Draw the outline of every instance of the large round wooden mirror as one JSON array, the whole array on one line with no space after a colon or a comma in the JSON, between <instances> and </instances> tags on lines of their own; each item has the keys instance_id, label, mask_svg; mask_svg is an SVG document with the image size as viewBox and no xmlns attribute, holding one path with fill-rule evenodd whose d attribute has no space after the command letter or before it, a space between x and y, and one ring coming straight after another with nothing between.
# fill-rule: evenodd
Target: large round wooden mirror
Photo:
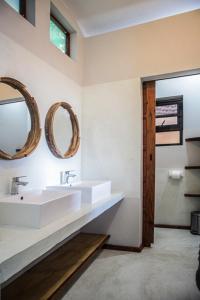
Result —
<instances>
[{"instance_id":1,"label":"large round wooden mirror","mask_svg":"<svg viewBox=\"0 0 200 300\"><path fill-rule=\"evenodd\" d=\"M64 102L58 102L51 106L47 114L45 122L45 130L46 138L49 148L54 155L58 158L66 159L75 155L78 150L80 144L79 129L78 120L71 107L68 103Z\"/></svg>"},{"instance_id":2,"label":"large round wooden mirror","mask_svg":"<svg viewBox=\"0 0 200 300\"><path fill-rule=\"evenodd\" d=\"M28 156L35 149L39 142L41 133L38 108L36 103L33 97L31 96L22 83L12 78L6 77L0 77L0 159L4 159L9 160L19 159Z\"/></svg>"}]
</instances>

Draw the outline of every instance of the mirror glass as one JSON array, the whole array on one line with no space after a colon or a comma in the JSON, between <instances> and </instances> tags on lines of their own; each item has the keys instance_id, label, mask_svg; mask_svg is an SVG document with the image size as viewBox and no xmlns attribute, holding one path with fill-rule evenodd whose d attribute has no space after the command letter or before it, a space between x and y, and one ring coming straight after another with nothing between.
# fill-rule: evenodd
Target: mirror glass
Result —
<instances>
[{"instance_id":1,"label":"mirror glass","mask_svg":"<svg viewBox=\"0 0 200 300\"><path fill-rule=\"evenodd\" d=\"M11 155L14 155L22 149L26 143L29 133L31 129L31 120L30 115L25 99L21 93L16 89L4 83L0 83L0 149L5 152Z\"/></svg>"},{"instance_id":2,"label":"mirror glass","mask_svg":"<svg viewBox=\"0 0 200 300\"><path fill-rule=\"evenodd\" d=\"M70 146L73 135L72 125L69 112L65 109L63 107L59 107L54 116L53 129L53 133L55 142L57 147L61 153L63 156L67 150Z\"/></svg>"}]
</instances>

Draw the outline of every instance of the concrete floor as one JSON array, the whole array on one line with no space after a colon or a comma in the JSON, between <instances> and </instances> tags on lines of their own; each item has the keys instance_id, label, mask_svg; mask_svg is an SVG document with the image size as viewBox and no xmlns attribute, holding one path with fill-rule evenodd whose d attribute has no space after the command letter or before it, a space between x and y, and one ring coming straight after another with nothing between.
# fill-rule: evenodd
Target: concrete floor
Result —
<instances>
[{"instance_id":1,"label":"concrete floor","mask_svg":"<svg viewBox=\"0 0 200 300\"><path fill-rule=\"evenodd\" d=\"M195 273L198 265L197 261L200 237L191 235L189 231L172 229L156 229L155 234L155 245L150 249L144 249L141 254L117 251L104 250L100 255L90 266L63 298L62 300L200 300L200 293L197 289L195 283Z\"/></svg>"}]
</instances>

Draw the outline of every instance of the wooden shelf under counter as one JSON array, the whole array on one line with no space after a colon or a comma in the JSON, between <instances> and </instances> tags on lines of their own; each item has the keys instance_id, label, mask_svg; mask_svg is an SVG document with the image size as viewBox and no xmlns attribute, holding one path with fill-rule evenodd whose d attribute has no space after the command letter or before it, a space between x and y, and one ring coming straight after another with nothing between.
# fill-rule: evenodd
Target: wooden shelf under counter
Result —
<instances>
[{"instance_id":1,"label":"wooden shelf under counter","mask_svg":"<svg viewBox=\"0 0 200 300\"><path fill-rule=\"evenodd\" d=\"M63 245L16 279L11 283L2 289L2 300L51 300L59 299L67 290L67 285L77 274L91 258L95 256L103 246L109 237L108 235L96 234L80 233L65 244Z\"/></svg>"}]
</instances>

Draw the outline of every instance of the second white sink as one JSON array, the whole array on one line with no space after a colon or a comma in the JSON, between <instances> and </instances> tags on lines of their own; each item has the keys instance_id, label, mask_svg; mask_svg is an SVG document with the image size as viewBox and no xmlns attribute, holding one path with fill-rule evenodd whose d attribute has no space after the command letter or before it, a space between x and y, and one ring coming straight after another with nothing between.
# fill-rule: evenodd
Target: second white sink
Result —
<instances>
[{"instance_id":1,"label":"second white sink","mask_svg":"<svg viewBox=\"0 0 200 300\"><path fill-rule=\"evenodd\" d=\"M62 217L67 216L72 213L80 209L81 205L81 192L77 191L61 191L39 190L34 190L17 195L9 196L0 199L0 225L10 225L40 228Z\"/></svg>"},{"instance_id":2,"label":"second white sink","mask_svg":"<svg viewBox=\"0 0 200 300\"><path fill-rule=\"evenodd\" d=\"M56 190L69 191L76 190L81 191L82 195L82 200L83 202L94 203L102 199L109 197L111 194L111 181L83 181L69 185L65 185L51 186L47 187L47 189L52 190Z\"/></svg>"}]
</instances>

